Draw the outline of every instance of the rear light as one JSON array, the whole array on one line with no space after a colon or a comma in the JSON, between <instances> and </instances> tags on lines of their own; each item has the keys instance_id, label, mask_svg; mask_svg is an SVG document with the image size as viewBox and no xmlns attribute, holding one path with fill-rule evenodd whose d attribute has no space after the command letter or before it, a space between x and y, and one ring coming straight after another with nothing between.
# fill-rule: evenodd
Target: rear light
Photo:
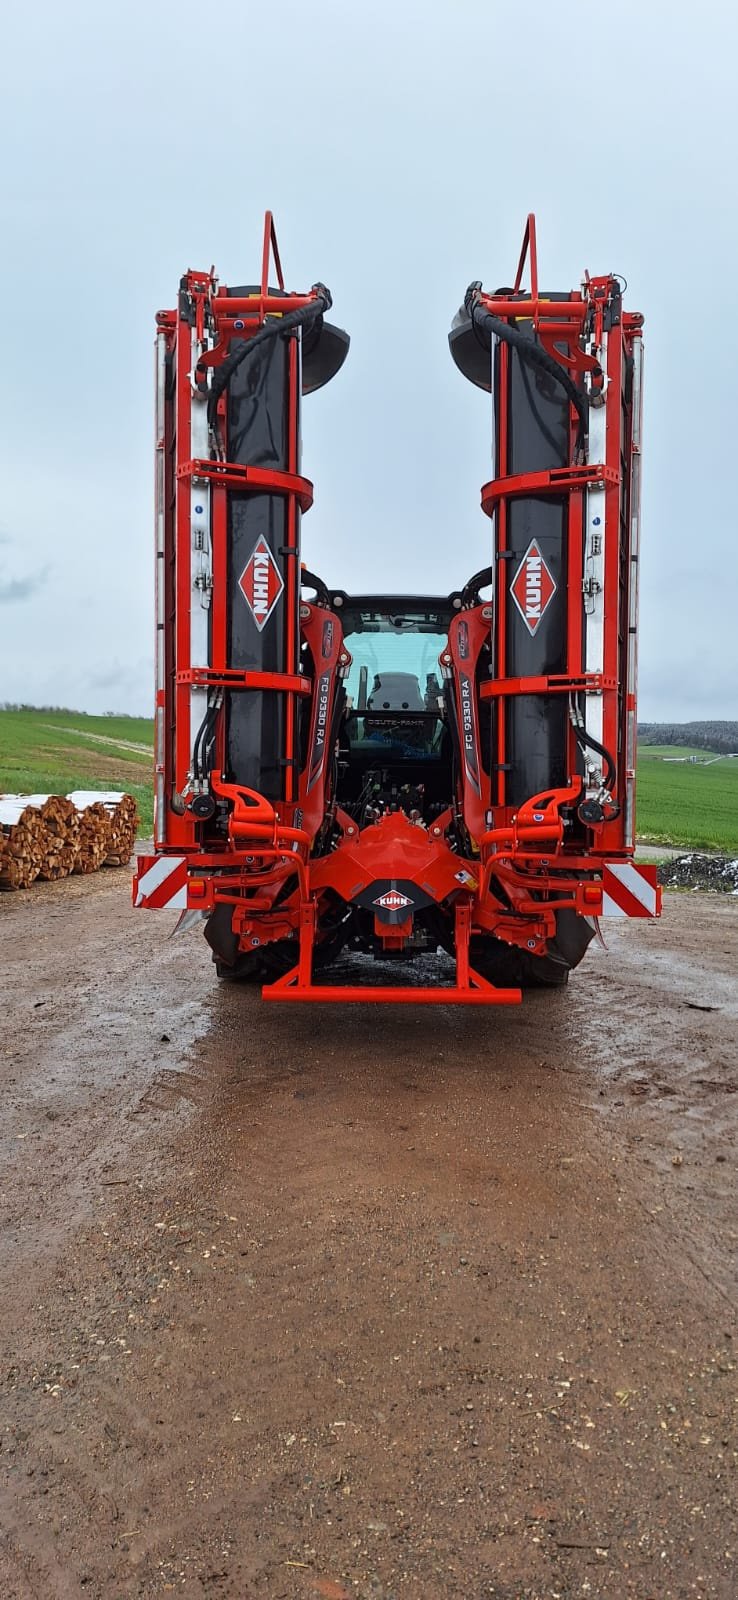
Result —
<instances>
[{"instance_id":1,"label":"rear light","mask_svg":"<svg viewBox=\"0 0 738 1600\"><path fill-rule=\"evenodd\" d=\"M188 897L191 899L197 899L204 898L206 894L206 880L199 878L190 878L188 882Z\"/></svg>"},{"instance_id":2,"label":"rear light","mask_svg":"<svg viewBox=\"0 0 738 1600\"><path fill-rule=\"evenodd\" d=\"M597 904L601 900L602 890L600 885L584 885L583 898L585 903L590 904Z\"/></svg>"}]
</instances>

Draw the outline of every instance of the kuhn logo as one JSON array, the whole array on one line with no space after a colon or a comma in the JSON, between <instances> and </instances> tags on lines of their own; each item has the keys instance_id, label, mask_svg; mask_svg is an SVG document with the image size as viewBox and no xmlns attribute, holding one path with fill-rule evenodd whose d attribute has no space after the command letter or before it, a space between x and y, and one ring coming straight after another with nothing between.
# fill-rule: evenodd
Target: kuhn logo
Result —
<instances>
[{"instance_id":1,"label":"kuhn logo","mask_svg":"<svg viewBox=\"0 0 738 1600\"><path fill-rule=\"evenodd\" d=\"M389 890L384 893L373 902L373 904L389 911L396 911L412 905L413 901L403 894L396 890Z\"/></svg>"},{"instance_id":2,"label":"kuhn logo","mask_svg":"<svg viewBox=\"0 0 738 1600\"><path fill-rule=\"evenodd\" d=\"M530 634L535 636L543 616L556 591L556 584L546 564L537 542L532 540L510 586L510 592Z\"/></svg>"},{"instance_id":3,"label":"kuhn logo","mask_svg":"<svg viewBox=\"0 0 738 1600\"><path fill-rule=\"evenodd\" d=\"M257 541L239 580L240 587L253 616L257 628L261 633L279 601L284 587L283 579L263 534Z\"/></svg>"}]
</instances>

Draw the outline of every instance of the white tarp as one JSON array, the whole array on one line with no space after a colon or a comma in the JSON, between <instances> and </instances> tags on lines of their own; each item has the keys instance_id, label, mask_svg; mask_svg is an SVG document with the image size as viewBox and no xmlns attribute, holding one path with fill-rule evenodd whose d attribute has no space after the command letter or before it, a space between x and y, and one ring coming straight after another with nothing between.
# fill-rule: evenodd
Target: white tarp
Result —
<instances>
[{"instance_id":1,"label":"white tarp","mask_svg":"<svg viewBox=\"0 0 738 1600\"><path fill-rule=\"evenodd\" d=\"M15 826L26 807L32 806L38 809L52 796L46 794L6 794L0 795L0 827ZM94 803L101 803L111 810L119 804L123 797L123 792L107 791L74 791L65 796L81 812Z\"/></svg>"},{"instance_id":2,"label":"white tarp","mask_svg":"<svg viewBox=\"0 0 738 1600\"><path fill-rule=\"evenodd\" d=\"M3 803L7 802L15 804L19 804L23 807L30 805L40 808L51 796L48 794L29 794L3 793L0 798Z\"/></svg>"},{"instance_id":3,"label":"white tarp","mask_svg":"<svg viewBox=\"0 0 738 1600\"><path fill-rule=\"evenodd\" d=\"M124 792L104 791L80 791L69 792L66 797L81 811L95 803L101 803L110 809L118 805L124 797Z\"/></svg>"},{"instance_id":4,"label":"white tarp","mask_svg":"<svg viewBox=\"0 0 738 1600\"><path fill-rule=\"evenodd\" d=\"M48 795L26 795L6 794L0 796L0 827L11 827L16 825L23 811L30 805L39 808L47 799Z\"/></svg>"}]
</instances>

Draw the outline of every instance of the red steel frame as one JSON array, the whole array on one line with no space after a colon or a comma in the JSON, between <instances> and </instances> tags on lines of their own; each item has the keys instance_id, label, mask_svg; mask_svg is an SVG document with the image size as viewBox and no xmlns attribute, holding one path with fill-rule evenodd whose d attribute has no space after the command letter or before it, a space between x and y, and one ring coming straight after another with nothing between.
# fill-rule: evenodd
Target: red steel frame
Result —
<instances>
[{"instance_id":1,"label":"red steel frame","mask_svg":"<svg viewBox=\"0 0 738 1600\"><path fill-rule=\"evenodd\" d=\"M633 854L634 839L626 837L626 783L635 777L626 759L627 713L635 714L635 665L628 665L628 632L638 621L630 615L630 586L636 579L637 554L630 545L633 522L633 458L638 456L632 419L622 449L624 358L631 357L641 338L643 316L624 312L608 333L606 368L600 366L604 308L617 283L616 279L585 277L582 289L565 299L550 300L539 296L535 217L528 217L512 296L482 294L481 304L498 318L531 322L544 348L578 377L589 376L592 396L606 404L606 461L510 477L508 473L506 396L509 377L509 350L503 343L499 350L498 473L481 491L482 510L495 520L495 677L480 686L480 700L511 695L583 692L603 697L603 744L616 756L619 815L597 828L594 845L587 853L588 865ZM567 672L556 676L511 679L506 674L508 590L507 509L511 497L550 494L567 497ZM585 495L588 485L603 485L605 490L604 647L603 671L594 673L583 671L582 638L582 607ZM497 767L494 800L508 826L514 814L505 797L506 740L504 715L497 718ZM620 524L621 496L625 498L628 545L623 549ZM581 343L585 325L591 328L595 351L588 354ZM569 771L576 768L576 744L570 729L568 747ZM531 292L520 291L527 257L530 265ZM576 420L572 410L571 433L573 447ZM621 583L622 570L629 581Z\"/></svg>"},{"instance_id":2,"label":"red steel frame","mask_svg":"<svg viewBox=\"0 0 738 1600\"><path fill-rule=\"evenodd\" d=\"M337 616L312 603L298 610L299 516L312 504L312 484L300 475L298 418L300 369L298 340L290 340L288 471L278 474L193 455L191 444L193 329L181 310L159 313L158 326L171 367L156 447L163 457L158 506L163 529L157 561L157 626L163 637L157 692L157 778L156 851L188 860L188 905L209 912L222 903L233 907L233 926L244 950L296 934L300 952L294 970L264 989L265 999L280 1000L516 1004L519 989L495 989L469 967L471 932L492 933L535 954L544 954L562 907L590 917L601 911L603 865L632 856L625 802L632 801L632 767L624 759L635 716L635 611L631 592L637 568L637 488L631 491L632 463L640 444L640 421L628 429L621 454L623 366L640 340L642 317L624 313L608 334L606 368L600 366L604 309L615 280L586 277L581 292L553 301L539 294L535 220L528 221L512 296L481 295L482 304L498 317L531 322L542 345L574 372L607 407L605 461L516 477L508 474L507 408L508 346L498 348L499 414L497 477L482 488L482 509L495 520L494 676L477 683L477 665L490 633L491 606L475 606L454 617L442 666L453 682L460 727L464 727L463 673L476 688L466 714L473 760L464 763L459 800L472 847L465 860L445 838L453 812L418 830L400 811L362 830L333 805L340 838L332 854L310 858L328 804L328 763L297 773L295 711L298 698L312 695L310 749L316 748L319 712L311 681L301 674L297 614L315 663L330 677L330 706L349 660ZM416 869L453 914L457 972L452 989L339 987L313 983L313 958L323 898L329 892L351 902L372 879L407 879L423 836L426 853ZM577 803L583 779L512 808L505 796L505 717L498 715L493 776L481 767L479 718L486 701L524 694L569 694L575 691L602 696L602 741L617 758L619 815L596 826L588 846L565 844L561 808ZM268 687L286 695L285 793L275 804L212 773L212 791L231 805L228 839L204 848L201 825L184 804L192 756L191 693L196 686L239 692ZM567 497L567 666L558 676L511 680L505 673L508 605L507 510L512 496L551 493ZM227 617L227 496L230 488L285 494L287 501L285 596L288 620L284 672L245 673L229 667ZM259 293L238 299L222 293L213 273L188 272L181 287L194 324L199 376L226 358L236 322L254 332L267 317L302 308L316 295L286 294L272 216L266 213ZM605 488L604 670L586 672L582 652L585 498L592 484ZM209 666L192 663L190 648L190 610L193 596L190 484L207 483L211 489L212 617ZM387 950L401 948L412 923L390 930L377 919L375 931ZM569 732L569 772L576 773L576 744ZM223 730L216 728L219 767L224 761ZM531 291L520 290L527 258ZM272 264L280 294L268 292ZM330 649L320 650L330 620Z\"/></svg>"},{"instance_id":3,"label":"red steel frame","mask_svg":"<svg viewBox=\"0 0 738 1600\"><path fill-rule=\"evenodd\" d=\"M186 793L192 754L190 691L194 684L240 690L271 687L286 694L285 806L294 806L297 794L295 732L295 696L309 694L310 686L299 674L299 640L295 620L298 614L299 548L298 514L312 505L312 484L298 473L300 448L298 414L299 356L297 341L291 340L288 425L289 459L286 473L194 457L191 446L192 362L192 327L181 311L160 312L156 322L166 341L167 356L174 364L175 400L156 448L166 454L176 448L176 463L168 481L165 514L163 573L157 570L157 585L163 584L167 658L164 683L157 682L156 705L165 717L165 745L161 766L166 804L155 809L155 846L160 851L199 851L199 828L191 812L169 805L170 797ZM287 671L277 675L244 674L229 668L227 656L227 493L230 488L284 494L287 500L285 583ZM259 293L233 298L221 290L213 273L188 272L181 287L191 306L197 340L214 328L218 341L198 355L197 374L219 364L228 355L233 334L256 331L268 315L282 315L310 304L316 291L301 295L286 293L272 214L266 213ZM212 492L212 617L209 667L193 665L190 652L190 626L193 591L190 485L209 482ZM269 279L272 264L280 293L269 294ZM226 400L221 396L217 413L225 416ZM222 729L218 729L219 753L223 758Z\"/></svg>"}]
</instances>

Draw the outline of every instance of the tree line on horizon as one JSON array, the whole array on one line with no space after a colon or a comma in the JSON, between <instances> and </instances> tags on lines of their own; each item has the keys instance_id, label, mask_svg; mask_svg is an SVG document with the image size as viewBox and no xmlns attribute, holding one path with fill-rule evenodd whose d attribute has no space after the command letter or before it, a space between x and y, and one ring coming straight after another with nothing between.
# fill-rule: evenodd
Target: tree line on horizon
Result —
<instances>
[{"instance_id":1,"label":"tree line on horizon","mask_svg":"<svg viewBox=\"0 0 738 1600\"><path fill-rule=\"evenodd\" d=\"M723 754L738 752L738 721L723 720L715 721L700 720L684 723L638 723L638 741L642 745L690 746Z\"/></svg>"}]
</instances>

